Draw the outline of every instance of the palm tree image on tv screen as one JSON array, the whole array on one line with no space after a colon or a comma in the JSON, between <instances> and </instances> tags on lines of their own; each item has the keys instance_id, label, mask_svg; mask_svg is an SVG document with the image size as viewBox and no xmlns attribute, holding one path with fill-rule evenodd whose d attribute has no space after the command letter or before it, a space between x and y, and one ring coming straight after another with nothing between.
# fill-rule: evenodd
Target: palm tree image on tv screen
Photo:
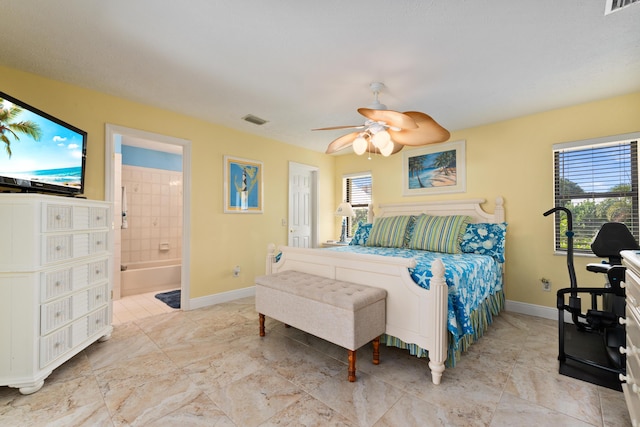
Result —
<instances>
[{"instance_id":1,"label":"palm tree image on tv screen","mask_svg":"<svg viewBox=\"0 0 640 427\"><path fill-rule=\"evenodd\" d=\"M86 133L39 110L0 92L0 140L5 147L0 157L0 186L18 187L25 191L33 190L76 194L82 192Z\"/></svg>"}]
</instances>

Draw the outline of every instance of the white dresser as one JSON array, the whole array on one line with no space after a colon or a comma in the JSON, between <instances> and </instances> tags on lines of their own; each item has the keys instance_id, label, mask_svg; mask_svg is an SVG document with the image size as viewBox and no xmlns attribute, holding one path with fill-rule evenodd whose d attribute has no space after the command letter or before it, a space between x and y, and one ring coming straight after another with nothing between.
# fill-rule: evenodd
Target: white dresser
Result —
<instances>
[{"instance_id":1,"label":"white dresser","mask_svg":"<svg viewBox=\"0 0 640 427\"><path fill-rule=\"evenodd\" d=\"M28 394L38 391L53 370L95 341L108 339L112 331L111 270L112 252L109 240L111 219L109 203L67 197L30 194L0 194L0 386L18 387L21 393Z\"/></svg>"},{"instance_id":2,"label":"white dresser","mask_svg":"<svg viewBox=\"0 0 640 427\"><path fill-rule=\"evenodd\" d=\"M620 322L626 324L626 347L620 350L626 354L626 376L620 376L623 382L622 386L633 427L640 426L640 252L633 250L629 250L620 252L623 258L623 264L626 268L624 287L626 295L626 318Z\"/></svg>"}]
</instances>

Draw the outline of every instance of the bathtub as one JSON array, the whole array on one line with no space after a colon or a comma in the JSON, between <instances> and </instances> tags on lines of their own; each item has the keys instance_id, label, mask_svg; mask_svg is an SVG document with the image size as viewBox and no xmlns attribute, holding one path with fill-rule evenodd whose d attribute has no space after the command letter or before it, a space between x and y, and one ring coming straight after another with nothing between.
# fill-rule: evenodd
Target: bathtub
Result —
<instances>
[{"instance_id":1,"label":"bathtub","mask_svg":"<svg viewBox=\"0 0 640 427\"><path fill-rule=\"evenodd\" d=\"M140 262L126 264L121 272L121 297L139 294L181 288L181 259Z\"/></svg>"}]
</instances>

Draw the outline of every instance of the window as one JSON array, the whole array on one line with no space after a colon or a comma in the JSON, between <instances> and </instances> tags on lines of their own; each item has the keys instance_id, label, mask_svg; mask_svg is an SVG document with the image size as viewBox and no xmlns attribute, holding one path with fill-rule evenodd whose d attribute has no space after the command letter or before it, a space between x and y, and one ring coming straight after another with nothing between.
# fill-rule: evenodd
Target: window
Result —
<instances>
[{"instance_id":1,"label":"window","mask_svg":"<svg viewBox=\"0 0 640 427\"><path fill-rule=\"evenodd\" d=\"M356 226L359 222L366 223L368 218L369 209L372 199L372 179L370 174L360 174L348 176L344 178L344 199L351 204L355 214L355 219L351 218L347 218L347 235L352 236Z\"/></svg>"},{"instance_id":2,"label":"window","mask_svg":"<svg viewBox=\"0 0 640 427\"><path fill-rule=\"evenodd\" d=\"M638 199L638 158L637 141L640 134L628 134L611 137L554 145L554 192L555 206L567 207L572 213L574 238L574 249L576 253L591 253L590 244L596 233L605 222L620 222L625 223L637 240L639 236ZM566 215L562 213L555 213L555 248L558 252L567 250L567 233L568 222Z\"/></svg>"}]
</instances>

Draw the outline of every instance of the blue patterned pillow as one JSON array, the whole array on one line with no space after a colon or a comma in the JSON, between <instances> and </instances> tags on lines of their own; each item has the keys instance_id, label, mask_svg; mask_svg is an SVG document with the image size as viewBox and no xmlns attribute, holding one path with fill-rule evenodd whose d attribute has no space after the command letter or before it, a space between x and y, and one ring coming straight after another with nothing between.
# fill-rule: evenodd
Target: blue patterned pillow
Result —
<instances>
[{"instance_id":1,"label":"blue patterned pillow","mask_svg":"<svg viewBox=\"0 0 640 427\"><path fill-rule=\"evenodd\" d=\"M369 237L371 229L373 224L369 223L364 224L360 223L357 228L352 239L348 245L365 245Z\"/></svg>"},{"instance_id":2,"label":"blue patterned pillow","mask_svg":"<svg viewBox=\"0 0 640 427\"><path fill-rule=\"evenodd\" d=\"M467 253L483 254L492 256L502 263L504 263L505 239L507 223L478 223L474 224L468 224L462 241L461 248L462 252Z\"/></svg>"}]
</instances>

